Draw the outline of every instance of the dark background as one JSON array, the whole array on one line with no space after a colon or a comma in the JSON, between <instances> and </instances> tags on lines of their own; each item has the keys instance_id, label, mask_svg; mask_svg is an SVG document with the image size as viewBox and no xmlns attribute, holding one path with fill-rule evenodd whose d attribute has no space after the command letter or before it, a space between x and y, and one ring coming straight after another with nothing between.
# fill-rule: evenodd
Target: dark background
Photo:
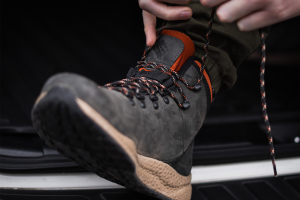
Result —
<instances>
[{"instance_id":1,"label":"dark background","mask_svg":"<svg viewBox=\"0 0 300 200\"><path fill-rule=\"evenodd\" d=\"M67 71L84 75L102 85L125 77L127 72L141 57L144 49L145 41L141 11L137 1L95 1L91 3L73 1L69 3L46 1L2 1L1 6L1 42L0 95L0 171L6 173L73 172L86 170L48 147L38 136L32 126L30 115L31 109L45 81L53 74ZM242 64L238 71L238 80L231 90L218 93L205 122L195 140L193 165L201 165L269 159L268 143L261 110L259 77L261 53L257 51ZM299 78L300 66L300 16L273 26L267 39L266 88L268 111L274 139L276 158L300 157L300 143L295 142L300 136L300 82ZM299 185L299 176L289 177L281 177L256 180L242 180L203 184L193 184L193 199L300 199ZM50 199L83 199L153 199L144 195L123 189L101 190L42 191L36 190L1 190L0 199L39 199L43 196Z\"/></svg>"},{"instance_id":2,"label":"dark background","mask_svg":"<svg viewBox=\"0 0 300 200\"><path fill-rule=\"evenodd\" d=\"M82 2L62 3L45 2L39 3L6 1L1 4L1 93L0 131L6 134L22 134L35 133L31 123L30 116L31 109L44 83L51 75L61 72L73 72L84 75L101 85L125 78L127 71L141 58L145 44L145 37L143 29L142 13L137 1L113 1L105 2L101 1L89 3ZM261 109L259 76L260 70L260 54L258 50L239 67L237 83L231 90L219 92L211 108L204 125L197 137L195 149L202 151L212 149L216 150L214 155L219 155L218 150L263 146L266 156L260 157L262 159L268 157L269 153ZM274 137L275 147L282 144L283 152L291 144L295 145L295 138L300 136L300 91L299 87L300 57L300 16L271 27L271 31L267 39L266 89L268 110ZM208 163L216 161L215 157L204 157L199 154L200 159L199 163ZM296 155L293 153L284 153L283 157ZM244 154L237 159L245 158ZM253 150L246 149L246 153ZM227 154L232 155L232 151Z\"/></svg>"},{"instance_id":3,"label":"dark background","mask_svg":"<svg viewBox=\"0 0 300 200\"><path fill-rule=\"evenodd\" d=\"M1 37L2 41L1 52L1 125L11 125L26 126L30 125L30 110L44 82L53 74L67 71L81 74L92 79L101 85L110 82L124 78L129 68L135 65L142 55L144 48L145 37L143 31L142 15L137 2L119 4L123 1L108 3L99 2L89 3L44 3L38 4L25 2L11 3L2 3Z\"/></svg>"}]
</instances>

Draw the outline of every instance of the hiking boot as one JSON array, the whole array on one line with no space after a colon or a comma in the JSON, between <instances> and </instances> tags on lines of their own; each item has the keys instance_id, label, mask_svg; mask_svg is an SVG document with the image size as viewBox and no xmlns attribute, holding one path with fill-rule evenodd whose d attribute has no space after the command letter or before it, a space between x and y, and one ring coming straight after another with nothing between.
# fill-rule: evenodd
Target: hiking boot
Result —
<instances>
[{"instance_id":1,"label":"hiking boot","mask_svg":"<svg viewBox=\"0 0 300 200\"><path fill-rule=\"evenodd\" d=\"M106 179L137 191L165 200L190 200L192 191L191 176L192 158L194 139L202 125L213 98L213 91L207 72L201 68L201 60L194 56L195 47L191 39L185 34L172 30L163 30L155 45L150 49L146 50L142 59L137 66L129 70L127 78L101 87L92 81L82 76L70 73L64 73L53 76L46 83L34 106L32 113L33 124L41 138L50 146L66 157L71 159L88 170Z\"/></svg>"}]
</instances>

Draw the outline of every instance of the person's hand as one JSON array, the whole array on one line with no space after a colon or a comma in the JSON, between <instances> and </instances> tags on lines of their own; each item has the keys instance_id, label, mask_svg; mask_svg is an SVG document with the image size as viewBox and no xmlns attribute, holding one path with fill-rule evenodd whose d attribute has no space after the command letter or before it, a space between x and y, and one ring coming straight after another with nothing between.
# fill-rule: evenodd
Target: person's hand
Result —
<instances>
[{"instance_id":1,"label":"person's hand","mask_svg":"<svg viewBox=\"0 0 300 200\"><path fill-rule=\"evenodd\" d=\"M139 0L139 5L140 7L143 11L143 15L144 29L146 36L146 42L149 47L153 46L156 40L156 17L158 17L162 19L170 21L175 20L184 20L188 19L192 16L192 12L191 8L184 6L169 6L165 3L179 4L183 4L181 5L187 4L191 1L189 0Z\"/></svg>"},{"instance_id":2,"label":"person's hand","mask_svg":"<svg viewBox=\"0 0 300 200\"><path fill-rule=\"evenodd\" d=\"M237 22L238 28L242 31L250 31L271 25L288 19L296 16L300 15L300 0L199 0L203 6L210 7L218 6L216 13L220 21L226 23Z\"/></svg>"}]
</instances>

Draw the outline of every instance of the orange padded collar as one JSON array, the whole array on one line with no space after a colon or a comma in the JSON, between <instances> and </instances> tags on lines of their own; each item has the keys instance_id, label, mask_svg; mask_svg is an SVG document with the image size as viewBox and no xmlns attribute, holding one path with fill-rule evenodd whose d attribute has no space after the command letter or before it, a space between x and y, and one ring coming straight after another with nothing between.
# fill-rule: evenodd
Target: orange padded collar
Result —
<instances>
[{"instance_id":1,"label":"orange padded collar","mask_svg":"<svg viewBox=\"0 0 300 200\"><path fill-rule=\"evenodd\" d=\"M170 69L171 69L177 72L181 69L182 65L186 62L187 59L194 55L195 51L195 47L193 42L188 36L183 33L177 31L166 29L164 30L163 30L161 34L163 34L175 37L181 40L184 44L184 48L181 54L175 62Z\"/></svg>"}]
</instances>

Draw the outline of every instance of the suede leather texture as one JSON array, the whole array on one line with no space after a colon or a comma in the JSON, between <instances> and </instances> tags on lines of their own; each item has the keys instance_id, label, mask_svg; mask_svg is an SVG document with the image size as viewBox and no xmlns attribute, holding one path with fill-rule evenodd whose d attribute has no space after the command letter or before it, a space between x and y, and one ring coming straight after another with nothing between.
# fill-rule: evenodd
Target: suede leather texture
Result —
<instances>
[{"instance_id":1,"label":"suede leather texture","mask_svg":"<svg viewBox=\"0 0 300 200\"><path fill-rule=\"evenodd\" d=\"M133 100L135 105L133 106L127 97L121 93L104 87L100 87L92 81L82 76L70 73L63 73L52 77L45 84L43 91L48 91L53 87L58 86L67 88L76 96L86 102L111 123L118 131L132 139L135 143L139 154L159 160L169 164L182 175L188 175L191 168L192 152L191 148L194 138L203 124L207 110L207 99L205 86L199 91L195 91L188 89L185 85L180 82L179 83L190 103L190 108L185 110L179 107L174 100L169 97L169 104L166 104L161 96L157 94L158 99L157 101L159 108L155 109L148 95L145 95L145 102L146 108L142 108L139 100L134 97ZM191 64L183 76L190 85L194 85L200 75L195 68L196 65ZM172 42L172 47L178 45L179 49L183 43L179 40L172 40L169 35L166 39L165 44ZM183 100L177 89L174 93L180 102ZM168 55L174 56L173 53L177 55L176 50ZM169 60L167 64L171 66L172 63ZM159 38L164 41L164 36ZM172 62L177 61L173 59Z\"/></svg>"},{"instance_id":2,"label":"suede leather texture","mask_svg":"<svg viewBox=\"0 0 300 200\"><path fill-rule=\"evenodd\" d=\"M184 176L188 176L190 174L192 166L192 157L193 153L194 141L192 141L192 142L189 146L181 156L177 158L172 161L170 161L166 164L168 164L178 172L182 175Z\"/></svg>"},{"instance_id":3,"label":"suede leather texture","mask_svg":"<svg viewBox=\"0 0 300 200\"><path fill-rule=\"evenodd\" d=\"M175 37L167 35L162 34L157 40L157 41L150 52L148 54L146 59L144 60L147 62L155 62L155 63L164 65L169 68L173 65L182 52L184 48L184 43L179 39Z\"/></svg>"}]
</instances>

